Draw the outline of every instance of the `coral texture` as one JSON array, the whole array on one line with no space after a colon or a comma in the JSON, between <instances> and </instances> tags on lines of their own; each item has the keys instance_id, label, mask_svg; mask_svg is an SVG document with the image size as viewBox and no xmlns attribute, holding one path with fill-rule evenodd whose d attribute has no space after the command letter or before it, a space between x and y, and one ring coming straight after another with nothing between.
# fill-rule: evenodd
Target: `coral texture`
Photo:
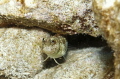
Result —
<instances>
[{"instance_id":1,"label":"coral texture","mask_svg":"<svg viewBox=\"0 0 120 79\"><path fill-rule=\"evenodd\" d=\"M99 26L102 34L105 39L107 40L108 44L112 47L115 52L114 54L115 58L115 64L114 62L115 68L115 79L120 79L120 0L93 0L93 7L95 14L96 19Z\"/></svg>"},{"instance_id":2,"label":"coral texture","mask_svg":"<svg viewBox=\"0 0 120 79\"><path fill-rule=\"evenodd\" d=\"M96 26L96 22L95 22L93 13L91 9L92 4L92 0L4 0L0 1L0 18L6 22L11 23L13 23L17 25L33 26L35 26L43 28L51 31L55 33L64 34L68 34L85 33L93 36L97 36L100 34L98 26Z\"/></svg>"},{"instance_id":3,"label":"coral texture","mask_svg":"<svg viewBox=\"0 0 120 79\"><path fill-rule=\"evenodd\" d=\"M71 79L103 79L101 78L108 79L113 78L114 71L113 70L113 55L111 51L107 51L105 47L95 48L91 47L87 48L71 50L68 50L67 55L66 61L57 66L50 68L46 69L46 60L45 62L43 56L41 48L43 43L43 38L50 38L50 34L49 34L41 29L39 28L43 28L58 34L72 34L83 33L95 36L102 34L105 39L107 39L108 42L115 51L115 67L116 69L115 78L118 79L120 78L119 72L120 68L120 54L118 49L120 48L119 39L120 35L119 34L120 30L119 25L119 4L120 2L117 0L109 0L111 1L105 0L107 2L104 2L104 0L93 0L95 15L98 22L98 26L99 24L101 29L100 31L94 19L94 15L91 9L92 7L92 0L1 0L0 3L0 58L0 74L12 79L62 79L68 78ZM11 27L11 26L7 27L8 24L14 24L18 26ZM49 60L48 58L49 65L53 65L53 63L49 62L50 58ZM85 44L81 45L83 47L84 45ZM71 39L75 39L77 38L73 38ZM86 40L89 41L89 39ZM104 4L105 6L102 5ZM25 26L20 26L23 25ZM32 27L35 26L37 27Z\"/></svg>"},{"instance_id":4,"label":"coral texture","mask_svg":"<svg viewBox=\"0 0 120 79\"><path fill-rule=\"evenodd\" d=\"M55 63L44 64L47 62L45 61L44 61L41 48L43 43L42 44L43 38L50 38L50 35L42 30L37 28L31 28L26 29L22 28L10 27L12 28L0 28L0 75L4 75L9 78L14 79L54 79L52 78L59 79L69 78L72 79L86 79L91 78L96 79L100 79L102 78L107 79L111 78L111 75L113 77L112 71L113 67L113 63L111 62L113 59L112 51L106 50L106 48L105 47L95 48L92 47L86 48L81 49L69 50L66 58L64 59L66 60L65 62L60 64L57 66L50 68L46 69L45 66L51 65ZM0 78L4 78L5 77L0 77Z\"/></svg>"},{"instance_id":5,"label":"coral texture","mask_svg":"<svg viewBox=\"0 0 120 79\"><path fill-rule=\"evenodd\" d=\"M44 38L50 35L45 32L39 29L40 30L31 29L33 30L29 29L16 28L12 27L13 28L0 28L0 75L4 75L10 78L15 79L20 79L18 78L27 79L29 77L33 77L37 72L42 70L43 66L43 59L44 61L42 54L41 49L40 45L41 47L42 38Z\"/></svg>"}]
</instances>

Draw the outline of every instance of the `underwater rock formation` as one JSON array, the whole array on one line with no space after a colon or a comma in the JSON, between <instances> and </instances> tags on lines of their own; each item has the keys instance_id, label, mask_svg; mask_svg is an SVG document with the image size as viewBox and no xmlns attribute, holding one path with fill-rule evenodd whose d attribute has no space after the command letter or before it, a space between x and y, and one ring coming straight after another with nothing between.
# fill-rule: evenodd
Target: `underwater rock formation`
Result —
<instances>
[{"instance_id":1,"label":"underwater rock formation","mask_svg":"<svg viewBox=\"0 0 120 79\"><path fill-rule=\"evenodd\" d=\"M37 72L42 70L43 66L43 61L44 59L41 51L41 47L39 46L41 46L42 38L44 38L50 35L48 33L43 31L39 29L40 30L30 29L25 29L13 27L11 28L0 28L0 75L4 75L10 78L15 79L20 79L18 78L27 79L29 77L34 77Z\"/></svg>"},{"instance_id":2,"label":"underwater rock formation","mask_svg":"<svg viewBox=\"0 0 120 79\"><path fill-rule=\"evenodd\" d=\"M114 55L115 59L114 63L115 67L115 79L120 79L120 0L93 0L93 9L95 13L95 17L97 21L99 27L101 31L102 35L107 41L108 43L112 48L115 52Z\"/></svg>"},{"instance_id":3,"label":"underwater rock formation","mask_svg":"<svg viewBox=\"0 0 120 79\"><path fill-rule=\"evenodd\" d=\"M66 62L57 66L50 68L45 69L38 74L33 78L29 78L32 79L111 79L113 78L113 74L111 74L113 71L113 63L111 63L112 59L113 59L112 52L108 49L104 47L97 47L99 48L94 47L90 47L88 48L78 49L69 51L68 54L67 59L66 57Z\"/></svg>"},{"instance_id":4,"label":"underwater rock formation","mask_svg":"<svg viewBox=\"0 0 120 79\"><path fill-rule=\"evenodd\" d=\"M40 27L51 31L55 33L62 34L70 34L70 35L78 33L85 33L93 36L97 36L100 35L99 29L97 25L96 26L96 22L94 19L94 15L91 9L92 4L92 0L4 0L0 1L0 18L6 22L7 23L9 23L19 25L24 25L29 27L34 26Z\"/></svg>"},{"instance_id":5,"label":"underwater rock formation","mask_svg":"<svg viewBox=\"0 0 120 79\"><path fill-rule=\"evenodd\" d=\"M91 48L77 49L70 51L68 51L68 54L65 62L57 66L50 68L46 69L45 66L46 61L44 61L44 56L42 55L41 46L42 42L41 44L43 38L49 38L50 34L49 34L39 28L43 28L53 32L54 33L69 35L80 33L84 33L96 37L102 34L104 38L105 38L115 51L115 56L116 60L115 63L116 69L119 69L119 56L120 56L118 52L119 46L119 26L118 28L119 22L119 18L114 19L116 23L109 19L113 16L112 20L113 18L118 16L109 15L109 11L114 12L120 11L114 8L113 8L104 12L108 12L107 16L105 18L106 20L101 21L101 14L104 19L103 13L102 13L104 9L94 7L95 14L98 21L98 25L100 25L101 31L99 28L94 18L94 15L91 9L92 7L92 0L37 0L1 0L0 3L0 21L1 19L0 26L0 75L4 75L8 77L8 78L17 79L21 78L23 79L27 79L32 76L32 79L39 79L44 78L48 79L53 78L68 78L77 79L81 78L85 79L92 78L100 79L103 78L108 79L113 78L114 71L112 70L114 69L112 63L113 59L111 51L101 51L105 48L104 47L100 48L94 47L96 48L89 47ZM5 27L9 24L10 25L17 25L14 27ZM116 75L116 79L119 79L119 74L114 74ZM116 25L116 29L110 26L112 25ZM112 23L106 27L107 24L104 24L105 23ZM116 73L119 73L119 70L116 70ZM119 2L114 2L119 5ZM48 64L52 66L53 63ZM98 4L102 4L100 1ZM106 26L102 26L103 24ZM25 26L20 26L23 25ZM32 27L35 26L37 27ZM79 40L82 38L78 39Z\"/></svg>"},{"instance_id":6,"label":"underwater rock formation","mask_svg":"<svg viewBox=\"0 0 120 79\"><path fill-rule=\"evenodd\" d=\"M49 65L53 65L54 59L53 62L52 61L51 63L49 58L46 65L46 61L44 61L45 58L41 51L42 43L43 38L47 38L51 37L49 33L37 28L26 28L28 29L24 28L10 27L8 28L0 28L0 37L1 35L0 42L0 75L4 75L9 78L14 79L29 79L27 78L34 79L39 79L43 78L48 79L57 78L68 78L77 79L82 78L86 79L91 78L95 78L99 79L103 78L107 79L111 78L112 75L112 78L114 73L113 70L113 62L111 62L113 59L113 55L111 50L106 50L106 47L96 47L77 48L73 50L70 48L67 53L68 53L66 57L64 62L59 64L56 66L52 67ZM51 68L47 67L46 69L46 66L50 66ZM82 47L85 46L81 44ZM94 42L92 43L95 43L95 41L93 40ZM99 44L97 43L96 43L97 45Z\"/></svg>"}]
</instances>

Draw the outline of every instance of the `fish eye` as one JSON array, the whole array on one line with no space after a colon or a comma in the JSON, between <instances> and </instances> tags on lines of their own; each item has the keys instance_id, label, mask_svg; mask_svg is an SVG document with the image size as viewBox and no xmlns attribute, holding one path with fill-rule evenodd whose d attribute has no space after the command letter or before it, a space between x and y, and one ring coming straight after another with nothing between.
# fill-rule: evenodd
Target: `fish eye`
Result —
<instances>
[{"instance_id":1,"label":"fish eye","mask_svg":"<svg viewBox=\"0 0 120 79\"><path fill-rule=\"evenodd\" d=\"M45 38L43 38L42 41L45 42Z\"/></svg>"},{"instance_id":2,"label":"fish eye","mask_svg":"<svg viewBox=\"0 0 120 79\"><path fill-rule=\"evenodd\" d=\"M51 43L54 44L57 42L55 40L51 40Z\"/></svg>"}]
</instances>

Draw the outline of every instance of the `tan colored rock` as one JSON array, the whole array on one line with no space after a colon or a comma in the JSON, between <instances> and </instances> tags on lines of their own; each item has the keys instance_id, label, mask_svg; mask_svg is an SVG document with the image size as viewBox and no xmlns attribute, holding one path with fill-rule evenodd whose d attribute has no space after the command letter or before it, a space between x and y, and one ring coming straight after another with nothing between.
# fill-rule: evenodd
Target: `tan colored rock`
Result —
<instances>
[{"instance_id":1,"label":"tan colored rock","mask_svg":"<svg viewBox=\"0 0 120 79\"><path fill-rule=\"evenodd\" d=\"M42 68L45 66L45 62L42 61L44 61L41 49L42 45L41 46L43 37L44 38L48 38L50 35L46 32L40 29L36 28L27 28L29 29L22 28L11 27L7 28L1 28L0 31L0 75L4 75L9 78L14 79L54 79L52 78L58 79L63 78L80 79L86 79L91 78L96 79L100 79L104 77L106 79L113 77L113 64L111 61L113 60L112 53L108 48L108 52L104 47L98 48L91 48L93 47L88 48L72 50L68 51L68 54L65 62L60 65L51 68L45 69ZM48 65L52 64L54 63L51 63ZM3 76L0 78L4 78Z\"/></svg>"},{"instance_id":2,"label":"tan colored rock","mask_svg":"<svg viewBox=\"0 0 120 79\"><path fill-rule=\"evenodd\" d=\"M96 22L94 19L94 15L91 9L92 4L92 0L3 0L1 1L0 2L0 18L6 22L8 23L12 23L18 25L33 26L35 26L43 28L51 31L55 33L64 34L68 34L85 33L93 36L97 36L100 35L99 29L97 25L96 26Z\"/></svg>"},{"instance_id":3,"label":"tan colored rock","mask_svg":"<svg viewBox=\"0 0 120 79\"><path fill-rule=\"evenodd\" d=\"M68 57L66 58L66 62L62 64L52 68L48 69L46 69L42 71L33 78L29 78L32 79L113 79L113 74L110 74L114 71L112 70L113 68L113 63L111 63L111 62L113 58L112 53L110 51L106 50L107 49L103 47L99 48L95 48L89 47L91 48L78 49L69 51L68 53Z\"/></svg>"},{"instance_id":4,"label":"tan colored rock","mask_svg":"<svg viewBox=\"0 0 120 79\"><path fill-rule=\"evenodd\" d=\"M33 77L37 72L42 70L43 66L43 59L44 61L41 49L41 45L42 39L50 35L48 33L36 28L37 29L31 29L19 28L13 27L11 28L0 28L0 75L4 75L10 78L15 79L20 79L18 78L27 79L29 77Z\"/></svg>"},{"instance_id":5,"label":"tan colored rock","mask_svg":"<svg viewBox=\"0 0 120 79\"><path fill-rule=\"evenodd\" d=\"M56 79L62 78L81 79L79 78L86 79L92 78L95 79L99 79L103 78L108 79L113 78L113 66L111 61L113 60L112 55L113 54L109 52L101 51L105 48L93 48L77 49L74 51L69 51L68 54L66 61L60 65L54 67L49 69L43 69L43 67L45 63L43 63L43 57L41 49L41 46L42 38L46 38L49 37L49 34L37 28L28 29L23 29L26 27L30 27L35 26L43 28L59 34L68 34L85 33L93 36L97 36L100 34L99 29L94 19L94 15L91 9L92 4L91 0L39 0L2 0L4 1L0 1L0 27L5 26L8 24L25 25L24 27L18 26L21 28L1 28L0 31L0 63L0 75L4 75L10 78L15 79L17 78L28 79L28 77L34 77L31 79L47 79L58 78ZM104 32L103 35L105 34Z\"/></svg>"},{"instance_id":6,"label":"tan colored rock","mask_svg":"<svg viewBox=\"0 0 120 79\"><path fill-rule=\"evenodd\" d=\"M120 0L93 0L93 7L95 14L96 19L102 33L103 37L107 40L108 44L112 47L115 52L114 54L115 58L115 63L114 61L115 69L115 79L120 79Z\"/></svg>"}]
</instances>

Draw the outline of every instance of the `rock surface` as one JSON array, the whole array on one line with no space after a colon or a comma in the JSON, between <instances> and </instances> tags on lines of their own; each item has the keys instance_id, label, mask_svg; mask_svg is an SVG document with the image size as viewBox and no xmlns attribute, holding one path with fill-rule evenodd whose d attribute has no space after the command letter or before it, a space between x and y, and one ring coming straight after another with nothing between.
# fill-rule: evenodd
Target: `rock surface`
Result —
<instances>
[{"instance_id":1,"label":"rock surface","mask_svg":"<svg viewBox=\"0 0 120 79\"><path fill-rule=\"evenodd\" d=\"M17 79L21 78L23 79L27 79L32 76L32 79L50 79L54 78L57 79L62 78L81 79L79 78L86 79L90 78L95 79L112 79L114 78L113 73L114 75L113 59L113 55L111 51L105 51L103 46L99 48L95 47L90 47L89 45L89 48L77 49L68 51L68 54L65 62L60 65L52 67L50 65L54 64L54 60L51 64L48 59L49 65L52 68L46 68L47 64L44 60L41 49L41 43L43 38L47 38L51 35L40 29L41 28L43 28L51 31L55 33L64 34L71 34L82 33L88 34L94 36L94 37L99 35L102 34L105 39L107 39L108 42L115 51L115 55L116 61L115 60L116 73L115 75L116 79L120 79L119 70L119 63L120 59L119 48L120 47L119 40L120 35L119 34L119 15L117 14L119 10L119 1L117 0L113 1L113 0L105 2L104 1L100 2L98 2L102 0L93 0L94 8L95 15L98 22L98 25L100 25L100 31L94 19L94 15L91 9L92 7L92 0L38 0L1 0L0 3L0 58L0 75L3 75L9 77L7 78ZM11 28L11 24L14 24L18 26L12 27ZM107 7L100 6L104 4L105 6ZM98 42L92 42L98 44L99 40ZM7 28L8 23L10 26L8 27ZM111 25L115 25L115 29L113 26ZM109 4L110 1L110 5L106 5L107 4ZM26 28L28 27L32 27L32 28ZM86 40L89 41L89 38ZM112 14L116 14L115 16ZM36 28L36 27L40 27L40 28ZM73 38L71 39L75 39L77 38ZM101 18L102 15L102 20ZM23 25L25 26L20 26ZM34 25L35 27L33 28ZM78 39L79 40L82 38ZM84 43L82 46L83 47Z\"/></svg>"},{"instance_id":2,"label":"rock surface","mask_svg":"<svg viewBox=\"0 0 120 79\"><path fill-rule=\"evenodd\" d=\"M49 68L45 68L45 66L52 65L54 61L53 59L53 62L47 61L50 64L44 64L46 63L44 60L41 50L41 43L43 38L48 38L50 35L46 32L40 29L30 29L11 27L13 28L1 28L0 35L1 36L0 41L0 75L4 75L9 78L14 79L21 79L19 78L25 79L29 79L27 78L34 79L54 79L52 78L59 79L63 78L78 79L89 79L87 78L99 79L103 78L108 79L112 77L113 79L113 74L110 73L114 73L113 70L113 64L112 62L113 58L112 51L108 50L105 49L107 48L101 47L97 47L99 48L94 47L82 48L84 49L79 48L74 50L70 49L66 58L64 59L66 60L65 62L60 64L60 65Z\"/></svg>"},{"instance_id":3,"label":"rock surface","mask_svg":"<svg viewBox=\"0 0 120 79\"><path fill-rule=\"evenodd\" d=\"M14 27L13 27L11 28L0 28L0 75L4 75L10 78L14 79L18 78L17 79L21 78L23 79L27 79L29 77L33 77L37 72L42 70L43 66L43 56L41 51L41 47L39 46L41 46L42 38L45 37L49 36L49 34L41 30L33 29L24 29L20 28L22 29Z\"/></svg>"},{"instance_id":4,"label":"rock surface","mask_svg":"<svg viewBox=\"0 0 120 79\"><path fill-rule=\"evenodd\" d=\"M45 69L38 74L33 78L31 79L113 79L113 74L110 73L113 72L113 63L111 63L113 56L112 57L112 52L111 52L107 49L103 47L96 48L90 47L91 48L78 49L69 51L68 53L68 57L66 58L66 62L62 64L49 69Z\"/></svg>"},{"instance_id":5,"label":"rock surface","mask_svg":"<svg viewBox=\"0 0 120 79\"><path fill-rule=\"evenodd\" d=\"M55 33L64 34L68 34L85 33L93 36L97 36L100 35L99 29L97 25L96 26L96 22L94 19L94 15L91 9L92 4L92 0L56 0L4 0L0 1L0 18L6 22L7 23L12 23L18 25L24 25L29 27L31 26L35 26L43 28L51 31Z\"/></svg>"},{"instance_id":6,"label":"rock surface","mask_svg":"<svg viewBox=\"0 0 120 79\"><path fill-rule=\"evenodd\" d=\"M108 43L112 48L115 52L114 54L115 58L115 64L114 62L115 68L115 79L120 79L120 0L93 0L93 7L95 14L96 19L100 29L103 36L107 41Z\"/></svg>"}]
</instances>

